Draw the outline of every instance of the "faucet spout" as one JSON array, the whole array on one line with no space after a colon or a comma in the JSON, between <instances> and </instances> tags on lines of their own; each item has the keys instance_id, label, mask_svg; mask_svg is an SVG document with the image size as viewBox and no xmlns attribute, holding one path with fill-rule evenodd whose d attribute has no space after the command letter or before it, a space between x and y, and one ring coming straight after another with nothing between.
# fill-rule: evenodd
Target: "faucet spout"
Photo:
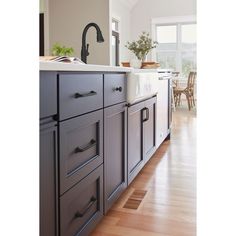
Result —
<instances>
[{"instance_id":1,"label":"faucet spout","mask_svg":"<svg viewBox=\"0 0 236 236\"><path fill-rule=\"evenodd\" d=\"M82 37L82 41L81 56L81 60L85 63L87 63L87 57L89 54L88 50L89 46L89 44L86 45L86 38L87 32L90 27L95 27L97 34L97 42L100 43L104 42L104 40L101 30L97 24L95 23L90 23L86 25L83 31Z\"/></svg>"}]
</instances>

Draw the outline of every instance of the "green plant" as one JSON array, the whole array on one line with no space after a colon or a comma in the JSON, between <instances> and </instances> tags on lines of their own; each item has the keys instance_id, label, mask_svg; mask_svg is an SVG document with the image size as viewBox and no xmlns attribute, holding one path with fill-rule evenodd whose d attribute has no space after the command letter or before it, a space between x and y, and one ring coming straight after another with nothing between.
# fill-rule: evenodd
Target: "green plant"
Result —
<instances>
[{"instance_id":1,"label":"green plant","mask_svg":"<svg viewBox=\"0 0 236 236\"><path fill-rule=\"evenodd\" d=\"M127 42L128 43L124 46L127 48L135 54L138 59L143 60L146 56L152 49L157 47L158 43L157 41L152 42L152 40L150 37L149 33L143 32L142 33L137 41Z\"/></svg>"},{"instance_id":2,"label":"green plant","mask_svg":"<svg viewBox=\"0 0 236 236\"><path fill-rule=\"evenodd\" d=\"M68 48L59 44L60 43L55 43L52 48L52 55L55 56L72 56L73 52L74 54L74 49L72 47L68 47Z\"/></svg>"}]
</instances>

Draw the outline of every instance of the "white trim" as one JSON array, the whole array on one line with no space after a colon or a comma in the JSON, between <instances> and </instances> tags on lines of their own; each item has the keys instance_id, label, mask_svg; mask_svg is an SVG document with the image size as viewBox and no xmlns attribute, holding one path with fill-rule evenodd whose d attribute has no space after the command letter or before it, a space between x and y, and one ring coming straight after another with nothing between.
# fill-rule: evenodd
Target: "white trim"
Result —
<instances>
[{"instance_id":1,"label":"white trim","mask_svg":"<svg viewBox=\"0 0 236 236\"><path fill-rule=\"evenodd\" d=\"M111 23L113 19L114 21L118 22L118 31L115 31L119 33L120 33L121 29L121 17L113 15L112 15L111 19Z\"/></svg>"},{"instance_id":2,"label":"white trim","mask_svg":"<svg viewBox=\"0 0 236 236\"><path fill-rule=\"evenodd\" d=\"M177 23L181 23L196 22L197 18L196 20L196 15L188 15L184 16L178 16L162 17L154 18L151 20L151 24L155 24L153 25L160 24L166 24Z\"/></svg>"}]
</instances>

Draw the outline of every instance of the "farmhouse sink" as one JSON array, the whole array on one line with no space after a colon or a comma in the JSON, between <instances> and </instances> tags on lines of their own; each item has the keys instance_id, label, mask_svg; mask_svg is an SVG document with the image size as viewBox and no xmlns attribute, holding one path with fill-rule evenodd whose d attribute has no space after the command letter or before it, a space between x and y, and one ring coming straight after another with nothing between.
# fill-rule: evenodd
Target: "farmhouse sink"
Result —
<instances>
[{"instance_id":1,"label":"farmhouse sink","mask_svg":"<svg viewBox=\"0 0 236 236\"><path fill-rule=\"evenodd\" d=\"M134 69L130 72L126 74L128 74L127 93L127 100L129 104L132 104L145 99L153 96L157 94L159 89L158 80L162 80L171 79L172 75L172 70L170 69Z\"/></svg>"},{"instance_id":2,"label":"farmhouse sink","mask_svg":"<svg viewBox=\"0 0 236 236\"><path fill-rule=\"evenodd\" d=\"M158 91L157 84L158 79L159 75L157 71L150 70L150 71L144 70L146 71L136 70L131 71L133 72L128 73L127 94L127 100L129 104L132 104L142 100L150 97L156 95Z\"/></svg>"}]
</instances>

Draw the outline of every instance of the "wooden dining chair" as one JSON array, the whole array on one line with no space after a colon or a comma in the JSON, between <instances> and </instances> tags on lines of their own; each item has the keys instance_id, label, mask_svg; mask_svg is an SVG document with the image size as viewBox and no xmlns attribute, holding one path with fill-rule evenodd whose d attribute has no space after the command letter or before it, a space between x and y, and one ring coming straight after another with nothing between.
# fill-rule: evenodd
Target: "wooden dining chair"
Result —
<instances>
[{"instance_id":1,"label":"wooden dining chair","mask_svg":"<svg viewBox=\"0 0 236 236\"><path fill-rule=\"evenodd\" d=\"M194 90L195 86L195 82L197 73L195 72L190 72L188 78L187 85L188 86L184 88L180 88L178 87L174 88L174 94L175 106L179 105L180 103L182 93L183 94L185 95L188 103L188 107L190 111L195 105Z\"/></svg>"}]
</instances>

